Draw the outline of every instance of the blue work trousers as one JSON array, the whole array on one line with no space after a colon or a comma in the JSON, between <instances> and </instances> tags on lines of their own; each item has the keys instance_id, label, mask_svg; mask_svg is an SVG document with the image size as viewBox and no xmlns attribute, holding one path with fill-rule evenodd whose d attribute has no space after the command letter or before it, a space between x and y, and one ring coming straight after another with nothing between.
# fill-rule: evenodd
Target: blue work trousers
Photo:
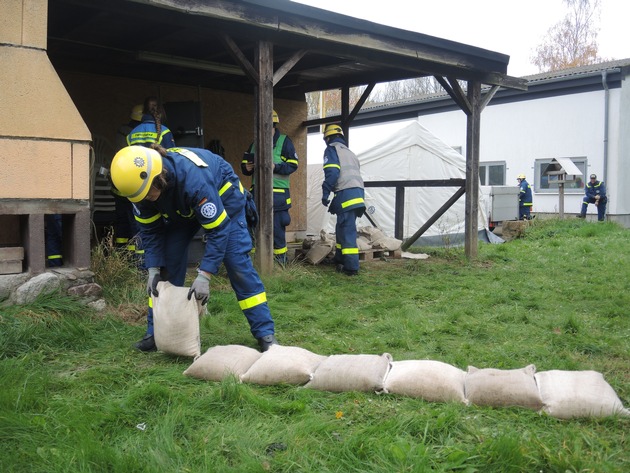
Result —
<instances>
[{"instance_id":1,"label":"blue work trousers","mask_svg":"<svg viewBox=\"0 0 630 473\"><path fill-rule=\"evenodd\" d=\"M274 251L274 256L277 261L286 264L287 260L287 252L288 250L286 240L286 227L290 224L291 220L288 209L283 210L274 210L273 215L273 220L274 228L273 233L274 245L273 243Z\"/></svg>"},{"instance_id":2,"label":"blue work trousers","mask_svg":"<svg viewBox=\"0 0 630 473\"><path fill-rule=\"evenodd\" d=\"M597 204L598 221L605 221L605 215L607 202L607 198L602 198L604 199L600 199L598 206ZM589 202L590 203L595 204L596 200L592 197L585 196L583 199L583 203L581 213L581 214L585 218Z\"/></svg>"},{"instance_id":3,"label":"blue work trousers","mask_svg":"<svg viewBox=\"0 0 630 473\"><path fill-rule=\"evenodd\" d=\"M47 262L49 267L58 267L63 265L62 214L45 214L44 218L45 224L45 251Z\"/></svg>"},{"instance_id":4,"label":"blue work trousers","mask_svg":"<svg viewBox=\"0 0 630 473\"><path fill-rule=\"evenodd\" d=\"M350 271L359 271L359 253L357 241L356 218L362 215L364 208L359 208L337 214L336 231L336 249L335 260L342 263L345 270Z\"/></svg>"},{"instance_id":5,"label":"blue work trousers","mask_svg":"<svg viewBox=\"0 0 630 473\"><path fill-rule=\"evenodd\" d=\"M249 253L252 248L251 240L248 232L244 208L229 221L230 233L223 261L227 274L240 306L250 326L250 331L255 338L260 338L266 335L274 334L274 323L267 303L264 285L254 267ZM177 286L183 286L186 278L189 245L201 225L195 220L189 221L179 221L166 227L166 256L166 277L168 281ZM149 307L147 332L148 336L153 334L153 310Z\"/></svg>"}]
</instances>

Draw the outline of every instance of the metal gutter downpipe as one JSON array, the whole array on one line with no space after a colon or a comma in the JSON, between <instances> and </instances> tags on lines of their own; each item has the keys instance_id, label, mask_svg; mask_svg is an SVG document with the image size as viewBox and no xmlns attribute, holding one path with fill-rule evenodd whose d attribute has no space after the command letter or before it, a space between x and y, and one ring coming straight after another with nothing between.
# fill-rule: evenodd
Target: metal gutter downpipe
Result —
<instances>
[{"instance_id":1,"label":"metal gutter downpipe","mask_svg":"<svg viewBox=\"0 0 630 473\"><path fill-rule=\"evenodd\" d=\"M603 70L601 74L602 76L602 84L605 92L604 127L604 139L603 162L603 181L607 183L608 181L607 177L608 167L608 156L609 122L609 89L607 83L607 71Z\"/></svg>"}]
</instances>

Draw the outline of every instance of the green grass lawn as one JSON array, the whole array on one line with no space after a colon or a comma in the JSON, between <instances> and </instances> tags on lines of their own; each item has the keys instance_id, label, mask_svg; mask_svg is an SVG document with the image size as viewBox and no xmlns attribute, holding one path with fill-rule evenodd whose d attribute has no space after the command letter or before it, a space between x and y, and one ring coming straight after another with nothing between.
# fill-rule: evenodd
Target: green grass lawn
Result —
<instances>
[{"instance_id":1,"label":"green grass lawn","mask_svg":"<svg viewBox=\"0 0 630 473\"><path fill-rule=\"evenodd\" d=\"M109 309L97 314L65 296L45 296L29 306L0 307L0 472L561 472L630 472L630 418L561 420L523 408L494 408L430 402L403 396L354 392L332 393L284 385L266 387L239 383L233 377L216 383L183 376L192 359L134 352L130 345L144 334L145 281L118 256L105 257L99 247L92 257L99 282L103 285ZM422 249L431 256L426 260L388 260L363 263L360 276L351 278L334 272L333 267L292 265L264 281L280 342L324 355L390 353L394 360L437 360L459 367L512 369L534 364L538 370L594 370L602 373L627 408L630 401L630 232L612 223L595 224L576 219L539 221L531 225L523 238L499 245L480 244L478 260L467 262L461 248ZM207 316L202 319L202 352L214 345L236 344L257 347L226 278L214 278Z\"/></svg>"}]
</instances>

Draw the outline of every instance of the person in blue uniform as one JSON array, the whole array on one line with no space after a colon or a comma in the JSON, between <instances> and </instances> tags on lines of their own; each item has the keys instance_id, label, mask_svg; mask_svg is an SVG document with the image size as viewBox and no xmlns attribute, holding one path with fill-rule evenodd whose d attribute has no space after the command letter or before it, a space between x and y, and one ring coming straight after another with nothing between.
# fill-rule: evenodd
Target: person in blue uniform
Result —
<instances>
[{"instance_id":1,"label":"person in blue uniform","mask_svg":"<svg viewBox=\"0 0 630 473\"><path fill-rule=\"evenodd\" d=\"M531 187L527 181L525 174L518 174L517 181L520 189L518 198L519 206L519 220L527 220L531 219L531 209L533 205L533 199Z\"/></svg>"},{"instance_id":2,"label":"person in blue uniform","mask_svg":"<svg viewBox=\"0 0 630 473\"><path fill-rule=\"evenodd\" d=\"M138 226L133 213L133 208L131 202L118 194L116 188L112 187L112 194L114 198L115 208L115 218L113 226L114 236L114 242L117 247L126 249L133 254L138 267L142 267L142 249L138 242L137 235L139 231ZM127 146L127 137L131 131L141 123L143 112L143 105L139 104L132 107L129 118L129 122L120 126L117 131L115 140L118 151Z\"/></svg>"},{"instance_id":3,"label":"person in blue uniform","mask_svg":"<svg viewBox=\"0 0 630 473\"><path fill-rule=\"evenodd\" d=\"M606 188L603 181L598 181L596 174L591 174L589 182L585 185L585 197L584 195L581 211L579 217L585 219L588 206L589 203L593 203L597 207L598 221L605 221L605 216L607 201Z\"/></svg>"},{"instance_id":4,"label":"person in blue uniform","mask_svg":"<svg viewBox=\"0 0 630 473\"><path fill-rule=\"evenodd\" d=\"M183 286L186 276L189 245L196 233L203 227L205 234L205 253L199 265L198 272L188 294L189 299L193 296L205 304L210 296L210 281L223 263L239 304L262 351L276 343L274 323L267 302L265 289L248 253L252 247L246 224L245 209L246 199L240 182L231 165L222 158L207 150L194 148L172 148L168 151L156 145L154 149L138 146L130 146L122 149L113 158L111 172L113 182L119 192L133 202L145 252L145 265L148 269L147 293L159 297L156 284L161 280L169 280L173 285ZM143 339L134 346L141 351L152 351L156 349L153 334L153 312L149 306L147 331Z\"/></svg>"},{"instance_id":5,"label":"person in blue uniform","mask_svg":"<svg viewBox=\"0 0 630 473\"><path fill-rule=\"evenodd\" d=\"M286 135L281 133L278 127L279 119L277 112L273 111L272 119L273 123L273 188L274 256L276 261L283 265L288 262L287 255L286 228L291 222L289 211L291 207L290 184L290 175L298 169L298 157L292 140ZM244 155L241 165L242 174L249 176L254 174L255 151L253 143ZM251 192L253 193L255 184L252 180Z\"/></svg>"},{"instance_id":6,"label":"person in blue uniform","mask_svg":"<svg viewBox=\"0 0 630 473\"><path fill-rule=\"evenodd\" d=\"M324 139L327 146L324 153L323 171L325 177L322 186L322 204L328 207L329 213L337 215L336 230L336 246L335 259L338 271L350 276L358 275L359 269L359 250L357 244L356 218L360 218L365 211L364 186L360 171L360 165L356 156L348 147L344 137L342 128L336 124L327 124L324 130ZM334 192L334 198L330 200L330 194Z\"/></svg>"},{"instance_id":7,"label":"person in blue uniform","mask_svg":"<svg viewBox=\"0 0 630 473\"><path fill-rule=\"evenodd\" d=\"M164 125L165 117L165 111L156 97L147 97L144 102L141 121L127 136L127 145L134 145L149 146L156 143L167 149L174 147L175 143L172 133L169 128Z\"/></svg>"},{"instance_id":8,"label":"person in blue uniform","mask_svg":"<svg viewBox=\"0 0 630 473\"><path fill-rule=\"evenodd\" d=\"M59 267L63 265L62 214L45 214L44 218L45 226L45 252L48 267Z\"/></svg>"}]
</instances>

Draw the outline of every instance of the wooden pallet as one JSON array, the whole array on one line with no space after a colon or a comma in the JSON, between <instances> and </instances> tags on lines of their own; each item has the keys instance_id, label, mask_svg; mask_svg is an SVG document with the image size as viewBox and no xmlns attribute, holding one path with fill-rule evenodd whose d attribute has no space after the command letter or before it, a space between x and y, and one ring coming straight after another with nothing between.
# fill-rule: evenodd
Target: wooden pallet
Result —
<instances>
[{"instance_id":1,"label":"wooden pallet","mask_svg":"<svg viewBox=\"0 0 630 473\"><path fill-rule=\"evenodd\" d=\"M392 251L390 250L374 249L369 250L359 251L359 257L360 261L368 261L387 257L390 258L401 258L401 249Z\"/></svg>"},{"instance_id":2,"label":"wooden pallet","mask_svg":"<svg viewBox=\"0 0 630 473\"><path fill-rule=\"evenodd\" d=\"M400 249L392 251L391 250L373 249L368 250L363 250L359 252L359 261L366 261L377 260L381 258L401 258L402 251ZM297 248L295 251L295 259L299 260L304 258L310 249ZM334 251L330 254L334 255Z\"/></svg>"}]
</instances>

